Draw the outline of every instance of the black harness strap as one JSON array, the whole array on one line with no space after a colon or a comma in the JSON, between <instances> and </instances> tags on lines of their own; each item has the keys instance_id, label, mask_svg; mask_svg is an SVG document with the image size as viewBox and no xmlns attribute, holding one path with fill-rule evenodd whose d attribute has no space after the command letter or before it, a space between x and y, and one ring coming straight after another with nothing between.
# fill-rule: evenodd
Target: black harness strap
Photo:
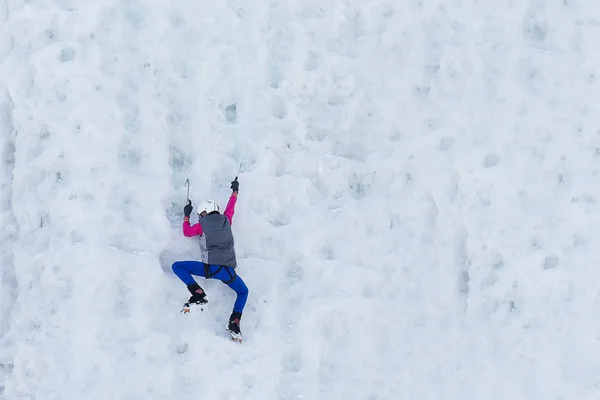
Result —
<instances>
[{"instance_id":1,"label":"black harness strap","mask_svg":"<svg viewBox=\"0 0 600 400\"><path fill-rule=\"evenodd\" d=\"M230 278L229 280L225 281L222 282L227 285L228 285L235 281L237 277L237 276L236 272L234 268L228 267L221 265L219 267L214 273L211 273L210 269L210 265L206 263L204 263L204 267L205 279L210 279L221 271L221 269L226 268L226 272L227 272Z\"/></svg>"},{"instance_id":2,"label":"black harness strap","mask_svg":"<svg viewBox=\"0 0 600 400\"><path fill-rule=\"evenodd\" d=\"M209 279L213 277L212 276L210 269L210 265L208 263L204 263L204 271L205 279Z\"/></svg>"},{"instance_id":3,"label":"black harness strap","mask_svg":"<svg viewBox=\"0 0 600 400\"><path fill-rule=\"evenodd\" d=\"M231 268L227 268L226 270L230 278L228 281L223 281L224 284L228 285L232 283L236 280L237 276L235 269ZM233 273L230 272L233 271Z\"/></svg>"}]
</instances>

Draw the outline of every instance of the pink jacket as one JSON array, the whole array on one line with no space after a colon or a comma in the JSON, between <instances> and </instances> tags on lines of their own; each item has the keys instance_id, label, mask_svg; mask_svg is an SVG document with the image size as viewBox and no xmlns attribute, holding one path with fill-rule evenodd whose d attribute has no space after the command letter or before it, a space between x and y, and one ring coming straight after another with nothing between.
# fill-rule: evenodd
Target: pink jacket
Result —
<instances>
[{"instance_id":1,"label":"pink jacket","mask_svg":"<svg viewBox=\"0 0 600 400\"><path fill-rule=\"evenodd\" d=\"M192 226L189 221L189 217L185 217L183 224L183 233L185 237L201 236L203 232L202 226L199 222ZM228 202L223 214L228 218L231 225L232 223L232 219L235 211L235 207L237 199L237 193L233 192Z\"/></svg>"}]
</instances>

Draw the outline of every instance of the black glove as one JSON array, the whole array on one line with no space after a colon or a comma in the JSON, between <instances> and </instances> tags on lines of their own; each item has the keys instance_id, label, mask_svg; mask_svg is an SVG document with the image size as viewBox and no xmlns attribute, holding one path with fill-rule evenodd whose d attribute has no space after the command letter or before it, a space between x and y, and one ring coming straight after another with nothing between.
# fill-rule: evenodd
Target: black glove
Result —
<instances>
[{"instance_id":1,"label":"black glove","mask_svg":"<svg viewBox=\"0 0 600 400\"><path fill-rule=\"evenodd\" d=\"M193 208L191 200L188 200L188 204L184 207L184 213L185 217L190 217L190 216L192 212Z\"/></svg>"},{"instance_id":2,"label":"black glove","mask_svg":"<svg viewBox=\"0 0 600 400\"><path fill-rule=\"evenodd\" d=\"M231 187L232 191L237 193L239 190L239 182L237 180L237 176L231 183Z\"/></svg>"}]
</instances>

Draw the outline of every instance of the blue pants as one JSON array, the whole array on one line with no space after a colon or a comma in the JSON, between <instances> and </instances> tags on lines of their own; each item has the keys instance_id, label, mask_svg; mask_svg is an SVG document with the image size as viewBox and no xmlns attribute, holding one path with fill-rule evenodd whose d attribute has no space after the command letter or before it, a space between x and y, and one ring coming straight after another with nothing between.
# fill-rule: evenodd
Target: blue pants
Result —
<instances>
[{"instance_id":1,"label":"blue pants","mask_svg":"<svg viewBox=\"0 0 600 400\"><path fill-rule=\"evenodd\" d=\"M242 313L246 303L248 295L248 288L240 276L237 276L231 281L235 274L234 269L230 267L215 265L208 265L211 278L220 280L224 282L232 281L227 285L238 294L232 311ZM178 261L172 264L172 271L187 285L197 283L192 276L193 275L205 277L205 264L197 261Z\"/></svg>"}]
</instances>

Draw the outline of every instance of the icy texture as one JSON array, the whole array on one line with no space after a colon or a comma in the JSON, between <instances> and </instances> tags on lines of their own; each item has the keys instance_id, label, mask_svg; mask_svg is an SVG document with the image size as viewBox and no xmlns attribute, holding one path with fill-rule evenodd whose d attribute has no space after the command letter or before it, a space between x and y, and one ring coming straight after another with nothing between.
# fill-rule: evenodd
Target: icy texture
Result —
<instances>
[{"instance_id":1,"label":"icy texture","mask_svg":"<svg viewBox=\"0 0 600 400\"><path fill-rule=\"evenodd\" d=\"M599 293L600 106L599 97L600 5L594 1L328 0L254 1L150 1L0 0L0 399L264 399L440 400L596 399L600 388ZM201 280L212 303L203 314L183 316L177 312L189 293L169 269L174 260L198 257L197 244L180 233L187 177L194 203L213 197L225 204L230 183L242 160L241 187L234 227L241 274L251 290L242 322L244 344L231 343L222 333L235 296L219 282Z\"/></svg>"}]
</instances>

